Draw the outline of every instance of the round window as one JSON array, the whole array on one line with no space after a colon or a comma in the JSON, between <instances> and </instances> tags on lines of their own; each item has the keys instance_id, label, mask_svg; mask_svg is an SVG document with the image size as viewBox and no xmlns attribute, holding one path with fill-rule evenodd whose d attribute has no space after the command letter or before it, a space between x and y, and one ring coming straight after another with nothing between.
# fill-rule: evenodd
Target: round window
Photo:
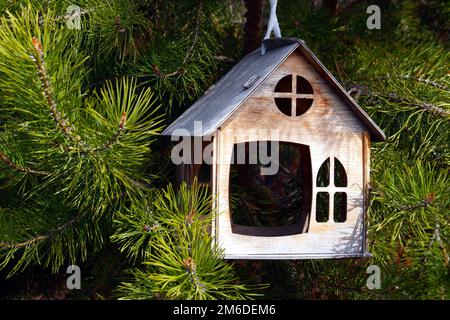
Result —
<instances>
[{"instance_id":1,"label":"round window","mask_svg":"<svg viewBox=\"0 0 450 320\"><path fill-rule=\"evenodd\" d=\"M304 78L300 76L287 75L280 80L276 85L274 95L276 104L279 110L285 115L295 117L304 114L311 106L313 102L314 94L311 84Z\"/></svg>"}]
</instances>

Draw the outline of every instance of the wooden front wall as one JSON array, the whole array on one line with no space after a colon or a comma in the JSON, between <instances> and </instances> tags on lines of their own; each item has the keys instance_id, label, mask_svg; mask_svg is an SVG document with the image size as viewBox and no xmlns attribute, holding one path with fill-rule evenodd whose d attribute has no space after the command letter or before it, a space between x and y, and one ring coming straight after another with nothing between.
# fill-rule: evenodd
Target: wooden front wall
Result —
<instances>
[{"instance_id":1,"label":"wooden front wall","mask_svg":"<svg viewBox=\"0 0 450 320\"><path fill-rule=\"evenodd\" d=\"M216 206L219 214L214 227L216 239L225 250L226 259L300 259L362 256L366 255L364 214L365 210L365 195L369 177L369 160L370 140L366 129L338 96L305 59L299 53L295 52L275 70L272 74L214 134L214 161L218 164L213 167L212 181L213 191L216 195ZM312 203L310 224L308 233L286 236L267 237L232 234L228 201L229 195L229 175L232 150L235 143L259 140L272 140L271 132L278 133L280 141L298 143L308 145L311 153L312 171ZM289 117L280 112L274 102L273 94L275 86L281 78L289 74L300 75L309 81L314 91L314 101L310 109L304 114L298 117ZM332 159L337 157L345 168L348 181L348 188L333 188L333 160L330 169L330 187L322 188L316 187L316 177L321 164L328 158ZM347 192L347 221L342 223L334 223L333 218L333 194L337 191ZM330 195L330 219L324 223L316 223L316 196L318 191L327 191ZM237 130L252 129L256 132L247 135Z\"/></svg>"}]
</instances>

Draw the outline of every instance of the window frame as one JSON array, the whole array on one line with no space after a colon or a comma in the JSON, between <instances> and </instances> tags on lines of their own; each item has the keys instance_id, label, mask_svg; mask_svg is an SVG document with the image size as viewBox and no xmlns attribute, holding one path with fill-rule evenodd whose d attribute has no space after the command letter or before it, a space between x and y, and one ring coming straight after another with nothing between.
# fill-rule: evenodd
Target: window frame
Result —
<instances>
[{"instance_id":1,"label":"window frame","mask_svg":"<svg viewBox=\"0 0 450 320\"><path fill-rule=\"evenodd\" d=\"M300 75L295 73L291 73L282 77L275 86L273 94L275 104L279 112L288 117L296 118L304 114L309 111L312 106L314 102L315 95L314 94L314 90L310 82L304 77ZM287 91L282 88L277 88L287 77L291 77L290 91ZM306 101L308 105L303 112L297 113L297 103L301 101ZM290 113L286 113L283 111L285 107L281 105L288 100L290 100ZM311 91L309 92L298 92L302 90L300 90L298 84L299 80L307 87L306 91Z\"/></svg>"},{"instance_id":2,"label":"window frame","mask_svg":"<svg viewBox=\"0 0 450 320\"><path fill-rule=\"evenodd\" d=\"M315 181L315 222L320 224L325 223L345 223L348 219L347 214L345 214L345 220L341 221L336 221L335 210L336 199L335 195L338 193L345 193L345 212L348 213L348 198L349 192L347 171L342 163L336 155L328 155L322 162L317 173ZM328 200L328 218L324 221L319 221L318 208L318 198L319 193L323 193L327 194ZM341 164L343 171L345 175L345 186L337 187L335 179L336 161L337 161ZM317 178L321 175L321 171L324 167L327 161L329 161L328 174L328 185L323 187L318 186Z\"/></svg>"}]
</instances>

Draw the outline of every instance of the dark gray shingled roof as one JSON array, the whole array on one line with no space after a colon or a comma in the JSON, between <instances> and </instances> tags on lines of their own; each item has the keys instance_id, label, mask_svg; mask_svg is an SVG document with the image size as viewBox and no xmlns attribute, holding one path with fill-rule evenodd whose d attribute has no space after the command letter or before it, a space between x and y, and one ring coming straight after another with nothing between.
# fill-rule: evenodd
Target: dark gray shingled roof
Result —
<instances>
[{"instance_id":1,"label":"dark gray shingled roof","mask_svg":"<svg viewBox=\"0 0 450 320\"><path fill-rule=\"evenodd\" d=\"M259 49L247 55L213 86L198 100L168 127L163 131L162 135L172 135L176 129L183 129L188 131L191 136L206 136L212 134L251 94L277 67L289 57L291 53L298 49L312 66L318 71L331 87L333 87L354 113L366 126L370 132L372 141L385 141L385 136L383 132L337 81L305 44L303 40L292 38L276 38L263 41L267 51L262 55ZM194 121L202 121L202 133L194 132Z\"/></svg>"}]
</instances>

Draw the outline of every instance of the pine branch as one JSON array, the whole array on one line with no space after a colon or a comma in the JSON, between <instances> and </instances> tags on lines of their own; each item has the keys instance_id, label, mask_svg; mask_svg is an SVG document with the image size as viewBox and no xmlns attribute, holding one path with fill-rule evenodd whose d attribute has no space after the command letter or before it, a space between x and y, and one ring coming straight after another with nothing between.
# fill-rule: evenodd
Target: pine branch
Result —
<instances>
[{"instance_id":1,"label":"pine branch","mask_svg":"<svg viewBox=\"0 0 450 320\"><path fill-rule=\"evenodd\" d=\"M43 50L41 42L33 36L32 43L38 55L31 55L32 60L36 64L44 95L47 99L47 103L50 109L52 117L63 134L69 140L85 147L84 154L88 148L88 144L82 141L79 135L74 135L74 127L70 124L69 120L64 118L57 108L57 105L53 98L52 86L46 69ZM91 151L98 152L106 150L116 143L125 129L125 124L127 116L126 112L122 112L122 117L116 132L107 142L100 146L89 148Z\"/></svg>"},{"instance_id":2,"label":"pine branch","mask_svg":"<svg viewBox=\"0 0 450 320\"><path fill-rule=\"evenodd\" d=\"M15 249L26 247L28 247L42 241L51 239L52 238L57 234L64 231L66 229L80 220L85 215L78 215L69 221L63 224L52 230L48 233L45 235L40 235L26 241L17 243L9 242L0 242L0 250Z\"/></svg>"},{"instance_id":3,"label":"pine branch","mask_svg":"<svg viewBox=\"0 0 450 320\"><path fill-rule=\"evenodd\" d=\"M353 95L351 94L356 93L356 99L357 101L359 96L374 97L383 99L387 100L391 102L399 103L403 103L407 105L416 107L422 109L435 116L446 119L450 119L450 111L445 109L426 102L418 103L406 100L401 98L397 95L393 93L387 95L374 91L370 91L367 87L359 85L354 85L349 91L348 89L348 94Z\"/></svg>"},{"instance_id":4,"label":"pine branch","mask_svg":"<svg viewBox=\"0 0 450 320\"><path fill-rule=\"evenodd\" d=\"M49 173L48 172L38 171L27 167L23 167L16 164L2 152L0 150L0 161L1 161L9 167L17 172L22 173L29 173L39 175L49 175Z\"/></svg>"},{"instance_id":5,"label":"pine branch","mask_svg":"<svg viewBox=\"0 0 450 320\"><path fill-rule=\"evenodd\" d=\"M48 106L51 112L52 117L63 134L67 139L77 144L86 145L86 144L82 142L79 136L73 134L74 129L70 122L62 116L61 112L58 111L56 102L54 101L51 83L45 66L44 54L41 42L37 38L33 37L32 42L37 54L31 54L30 56L32 60L36 65L38 72L39 78L40 78L44 96L46 97Z\"/></svg>"},{"instance_id":6,"label":"pine branch","mask_svg":"<svg viewBox=\"0 0 450 320\"><path fill-rule=\"evenodd\" d=\"M191 46L189 47L188 51L187 51L182 63L185 66L188 61L188 60L192 53L198 40L201 19L200 18L203 6L203 2L202 0L198 0L197 4L197 8L194 34Z\"/></svg>"},{"instance_id":7,"label":"pine branch","mask_svg":"<svg viewBox=\"0 0 450 320\"><path fill-rule=\"evenodd\" d=\"M423 103L421 104L412 104L412 105L423 109L437 117L440 117L445 119L449 119L450 117L450 112L444 109L445 108L438 107L434 105L427 103Z\"/></svg>"},{"instance_id":8,"label":"pine branch","mask_svg":"<svg viewBox=\"0 0 450 320\"><path fill-rule=\"evenodd\" d=\"M439 247L442 251L444 256L444 261L446 265L448 265L450 260L449 255L443 242L440 233L440 224L436 222L434 233L432 238L429 244L423 260L423 268L428 259L429 252L431 251L432 246L435 241L438 243Z\"/></svg>"},{"instance_id":9,"label":"pine branch","mask_svg":"<svg viewBox=\"0 0 450 320\"><path fill-rule=\"evenodd\" d=\"M400 211L413 211L420 208L428 207L433 202L435 195L434 193L430 193L419 203L418 204L402 206L397 209Z\"/></svg>"},{"instance_id":10,"label":"pine branch","mask_svg":"<svg viewBox=\"0 0 450 320\"><path fill-rule=\"evenodd\" d=\"M192 284L201 291L205 292L206 291L206 287L200 280L196 271L197 267L194 260L190 257L186 259L184 259L182 263L185 268L186 272L190 277Z\"/></svg>"},{"instance_id":11,"label":"pine branch","mask_svg":"<svg viewBox=\"0 0 450 320\"><path fill-rule=\"evenodd\" d=\"M176 76L180 76L186 73L186 66L190 59L197 43L199 39L199 35L201 23L201 14L203 10L203 0L198 0L195 21L194 35L193 36L192 42L185 54L180 67L176 68L174 71L167 73L162 73L158 65L156 64L152 64L153 71L157 77L166 79L172 77Z\"/></svg>"},{"instance_id":12,"label":"pine branch","mask_svg":"<svg viewBox=\"0 0 450 320\"><path fill-rule=\"evenodd\" d=\"M400 77L404 79L410 79L427 84L440 89L445 90L450 90L445 85L438 83L429 79L420 78L414 77L407 75L401 75Z\"/></svg>"},{"instance_id":13,"label":"pine branch","mask_svg":"<svg viewBox=\"0 0 450 320\"><path fill-rule=\"evenodd\" d=\"M93 149L93 150L97 152L106 150L112 147L112 145L113 145L118 142L120 136L121 136L125 129L125 125L127 117L126 112L123 112L122 115L118 128L115 134L104 144L98 147Z\"/></svg>"}]
</instances>

